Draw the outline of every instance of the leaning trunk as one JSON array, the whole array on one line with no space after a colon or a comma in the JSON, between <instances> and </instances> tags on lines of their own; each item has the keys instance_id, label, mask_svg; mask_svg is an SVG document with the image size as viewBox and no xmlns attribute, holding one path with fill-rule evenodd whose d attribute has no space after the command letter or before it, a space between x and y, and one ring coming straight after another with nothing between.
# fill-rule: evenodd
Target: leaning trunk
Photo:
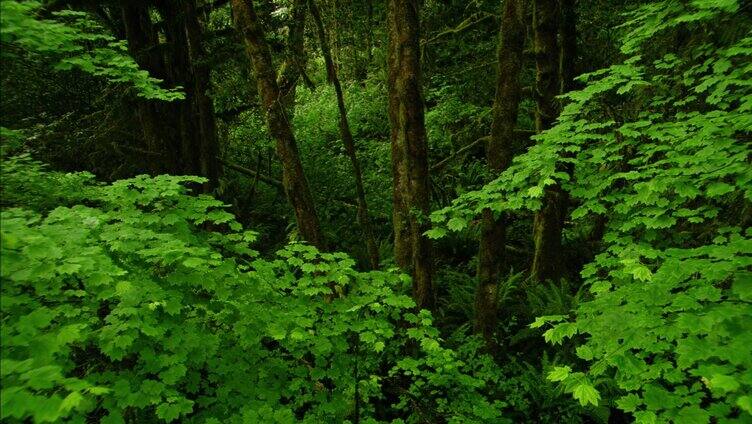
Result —
<instances>
[{"instance_id":1,"label":"leaning trunk","mask_svg":"<svg viewBox=\"0 0 752 424\"><path fill-rule=\"evenodd\" d=\"M493 118L491 136L487 148L487 157L489 166L497 175L508 167L513 154L512 150L521 91L519 77L522 65L525 33L521 0L507 0L504 4L498 50L498 69L496 93L493 109ZM499 282L507 268L504 248L507 216L495 217L492 211L487 209L483 212L477 274L478 282L475 304L475 329L484 339L488 348L492 350L495 345L493 337L497 321L497 291Z\"/></svg>"},{"instance_id":2,"label":"leaning trunk","mask_svg":"<svg viewBox=\"0 0 752 424\"><path fill-rule=\"evenodd\" d=\"M421 83L419 32L419 0L388 0L388 28L389 36L388 59L388 85L393 174L395 255L398 265L411 272L413 279L413 296L419 308L433 308L435 297L432 284L431 242L423 234L428 228L427 217L429 210L429 188L426 133L425 129Z\"/></svg>"},{"instance_id":3,"label":"leaning trunk","mask_svg":"<svg viewBox=\"0 0 752 424\"><path fill-rule=\"evenodd\" d=\"M365 194L362 178L362 173L348 119L341 86L332 58L328 40L322 21L319 10L314 0L308 0L310 10L316 26L327 71L327 75L335 90L339 113L339 129L345 147L345 151L352 165L357 198L357 219L364 237L370 262L372 269L377 269L379 265L379 253L372 229Z\"/></svg>"},{"instance_id":4,"label":"leaning trunk","mask_svg":"<svg viewBox=\"0 0 752 424\"><path fill-rule=\"evenodd\" d=\"M281 93L276 80L270 51L254 8L252 0L232 0L231 4L236 27L245 41L247 55L252 63L257 83L257 88L261 99L270 133L275 140L277 153L281 161L283 172L283 184L286 195L294 210L299 232L303 239L317 247L324 249L324 241L313 201L299 156L296 142L283 104L279 101Z\"/></svg>"}]
</instances>

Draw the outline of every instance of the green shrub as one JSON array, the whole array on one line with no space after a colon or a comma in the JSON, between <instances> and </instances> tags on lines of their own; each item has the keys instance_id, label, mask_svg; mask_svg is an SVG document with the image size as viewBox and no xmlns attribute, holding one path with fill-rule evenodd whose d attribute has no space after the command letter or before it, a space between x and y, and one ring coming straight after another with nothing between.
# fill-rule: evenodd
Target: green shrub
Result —
<instances>
[{"instance_id":1,"label":"green shrub","mask_svg":"<svg viewBox=\"0 0 752 424\"><path fill-rule=\"evenodd\" d=\"M543 334L554 345L579 334L577 355L590 366L576 372L569 366L556 367L548 378L559 382L583 404L598 404L601 398L595 383L611 381L625 394L615 403L640 423L673 422L679 423L748 422L752 419L752 230L749 226L749 205L752 200L752 168L749 164L752 121L752 41L749 18L743 14L741 1L695 1L690 2L656 1L636 10L627 24L621 52L629 57L622 63L580 77L587 87L564 96L568 101L556 126L537 137L538 142L495 181L480 190L463 195L452 206L434 213L434 220L451 230L464 228L483 208L511 212L538 209L546 186L559 183L576 203L570 217L581 226L600 218L606 225L599 253L581 274L595 299L580 303L573 317L566 314L538 318L533 327L556 323ZM428 233L436 238L447 230L440 227Z\"/></svg>"},{"instance_id":2,"label":"green shrub","mask_svg":"<svg viewBox=\"0 0 752 424\"><path fill-rule=\"evenodd\" d=\"M243 231L222 203L206 195L190 196L185 184L203 182L196 177L142 176L105 185L97 184L90 175L49 173L26 156L8 159L2 168L4 208L0 227L2 295L2 419L9 422L35 421L168 422L345 422L358 412L362 422L377 422L376 416L400 417L415 423L424 411L413 407L417 399L434 418L452 422L499 422L500 409L478 393L486 382L463 373L456 353L443 346L428 312L413 313L414 302L403 293L407 277L390 271L364 273L353 270L354 261L342 253L321 253L304 244L291 244L269 259L262 258L249 246L257 234ZM390 387L401 389L393 400L383 398Z\"/></svg>"}]
</instances>

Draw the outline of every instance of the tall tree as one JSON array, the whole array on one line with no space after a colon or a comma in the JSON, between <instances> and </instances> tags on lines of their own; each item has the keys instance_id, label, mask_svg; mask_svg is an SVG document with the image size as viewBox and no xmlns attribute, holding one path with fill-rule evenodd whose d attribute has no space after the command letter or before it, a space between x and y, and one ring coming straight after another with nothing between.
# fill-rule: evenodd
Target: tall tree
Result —
<instances>
[{"instance_id":1,"label":"tall tree","mask_svg":"<svg viewBox=\"0 0 752 424\"><path fill-rule=\"evenodd\" d=\"M153 75L166 80L171 86L182 86L187 98L178 102L166 103L138 100L138 113L148 150L162 154L150 159L150 170L155 173L166 172L200 175L210 179L203 189L210 191L218 182L219 169L217 160L218 142L212 99L207 94L210 83L210 71L205 62L206 53L202 44L204 30L198 18L195 0L187 0L182 2L170 1L154 2L164 21L161 26L166 42L160 46L158 30L151 20L150 9L147 3L126 3L122 8L123 24L131 53L138 59L138 63Z\"/></svg>"},{"instance_id":2,"label":"tall tree","mask_svg":"<svg viewBox=\"0 0 752 424\"><path fill-rule=\"evenodd\" d=\"M156 32L147 7L128 3L122 7L122 20L129 51L141 68L145 69L152 75L162 75L164 71L164 63L161 55L157 54L158 36ZM137 99L137 112L147 149L152 152L163 152L166 148L168 134L163 131L166 127L161 123L159 107L156 102L143 99ZM154 174L162 172L165 168L159 157L151 156L148 163L149 171Z\"/></svg>"},{"instance_id":3,"label":"tall tree","mask_svg":"<svg viewBox=\"0 0 752 424\"><path fill-rule=\"evenodd\" d=\"M498 70L496 92L493 108L493 116L491 136L487 146L487 158L489 167L496 173L500 173L508 167L513 154L512 150L521 92L519 77L522 67L525 36L524 10L521 0L504 0L497 54L498 60ZM487 347L494 349L493 334L496 327L498 283L507 267L504 248L507 216L495 217L490 208L483 211L477 273L478 283L475 302L475 330L484 337Z\"/></svg>"},{"instance_id":4,"label":"tall tree","mask_svg":"<svg viewBox=\"0 0 752 424\"><path fill-rule=\"evenodd\" d=\"M182 174L201 175L200 139L201 131L195 118L195 94L196 87L191 70L191 58L186 31L186 20L182 4L176 0L166 0L155 3L163 21L161 27L165 38L164 50L165 56L166 80L172 86L181 86L186 95L186 99L176 104L164 112L165 120L179 136L180 143L172 148L176 149L167 152L168 157L176 157Z\"/></svg>"},{"instance_id":5,"label":"tall tree","mask_svg":"<svg viewBox=\"0 0 752 424\"><path fill-rule=\"evenodd\" d=\"M565 93L575 88L574 79L577 74L577 56L578 52L577 45L577 25L576 0L560 0L559 38L560 42L559 51L560 49L560 78L560 92Z\"/></svg>"},{"instance_id":6,"label":"tall tree","mask_svg":"<svg viewBox=\"0 0 752 424\"><path fill-rule=\"evenodd\" d=\"M419 38L420 28L418 0L388 0L388 79L389 117L391 129L391 144L393 175L393 214L395 258L399 266L411 272L413 280L413 296L419 308L433 308L435 296L432 283L432 264L431 241L422 234L428 229L428 220L426 216L429 212L429 182L426 135L421 84L420 49Z\"/></svg>"},{"instance_id":7,"label":"tall tree","mask_svg":"<svg viewBox=\"0 0 752 424\"><path fill-rule=\"evenodd\" d=\"M203 54L203 49L200 45L203 31L194 13L188 13L195 8L195 0L178 1L174 0L163 0L154 2L163 20L161 27L164 34L165 70L165 78L171 86L181 86L186 95L185 100L174 105L164 112L164 121L175 133L179 134L180 146L178 150L166 152L168 156L180 156L181 173L196 175L202 175L209 178L211 182L204 188L209 190L216 185L217 169L216 157L210 153L218 151L215 120L211 99L206 95L209 85L208 67L197 62Z\"/></svg>"},{"instance_id":8,"label":"tall tree","mask_svg":"<svg viewBox=\"0 0 752 424\"><path fill-rule=\"evenodd\" d=\"M307 0L316 28L327 71L327 79L334 86L339 113L339 125L340 135L343 141L346 153L352 165L357 198L357 219L364 237L371 266L375 270L379 265L379 252L372 229L362 178L362 173L348 119L344 99L343 92L336 68L332 57L328 39L321 17L320 12L314 0Z\"/></svg>"},{"instance_id":9,"label":"tall tree","mask_svg":"<svg viewBox=\"0 0 752 424\"><path fill-rule=\"evenodd\" d=\"M281 161L283 172L283 184L286 195L294 210L299 231L303 239L317 247L324 248L324 241L315 207L301 163L295 138L283 104L280 100L281 94L275 75L270 51L253 5L252 0L230 0L236 26L244 40L247 54L253 66L259 95L260 95L270 133L275 140L277 153Z\"/></svg>"},{"instance_id":10,"label":"tall tree","mask_svg":"<svg viewBox=\"0 0 752 424\"><path fill-rule=\"evenodd\" d=\"M198 117L198 134L193 135L199 137L198 143L199 153L199 163L201 175L209 179L208 183L205 187L205 191L209 191L218 185L219 174L218 153L219 155L217 130L213 105L213 101L207 94L210 84L210 70L206 62L206 53L202 43L203 30L196 11L195 0L186 0L182 2L186 37L188 48L190 68L194 85L193 108L194 116Z\"/></svg>"},{"instance_id":11,"label":"tall tree","mask_svg":"<svg viewBox=\"0 0 752 424\"><path fill-rule=\"evenodd\" d=\"M559 52L557 42L558 18L558 5L556 0L535 0L533 14L533 33L536 74L535 88L536 108L535 118L536 130L539 133L551 127L557 116L558 112L555 97L560 92L559 71ZM531 275L534 280L541 281L558 278L562 275L561 246L562 228L566 209L563 192L557 184L545 188L542 208L535 215L533 227L533 235L535 246Z\"/></svg>"}]
</instances>

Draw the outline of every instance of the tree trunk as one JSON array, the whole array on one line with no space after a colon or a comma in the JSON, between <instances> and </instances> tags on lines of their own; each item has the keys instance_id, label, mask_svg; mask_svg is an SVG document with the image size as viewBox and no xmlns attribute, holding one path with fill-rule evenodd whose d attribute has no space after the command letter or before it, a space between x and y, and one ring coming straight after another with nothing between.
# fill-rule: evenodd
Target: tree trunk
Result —
<instances>
[{"instance_id":1,"label":"tree trunk","mask_svg":"<svg viewBox=\"0 0 752 424\"><path fill-rule=\"evenodd\" d=\"M195 109L195 91L196 87L191 70L191 57L188 44L184 12L182 4L174 0L157 3L159 12L163 19L163 27L166 44L166 78L172 86L180 86L186 95L185 99L176 103L164 112L165 119L173 127L172 131L176 134L176 143L168 153L168 157L176 158L178 168L175 173L194 175L201 175L201 132L199 123L195 122L194 117L197 113Z\"/></svg>"},{"instance_id":2,"label":"tree trunk","mask_svg":"<svg viewBox=\"0 0 752 424\"><path fill-rule=\"evenodd\" d=\"M319 10L314 0L308 0L309 7L316 26L317 32L326 66L328 79L335 89L339 113L339 127L346 153L352 165L358 205L357 210L357 219L365 240L371 268L376 270L379 266L379 253L372 229L362 179L362 174L359 161L357 157L356 148L350 128L340 82L332 57L327 36L323 24Z\"/></svg>"},{"instance_id":3,"label":"tree trunk","mask_svg":"<svg viewBox=\"0 0 752 424\"><path fill-rule=\"evenodd\" d=\"M558 7L556 0L534 0L533 31L536 71L536 131L540 133L553 125L558 113L555 98L560 89L559 76L559 52L557 47ZM537 281L556 280L562 275L561 244L563 221L566 210L563 191L557 184L545 189L542 208L534 215L533 234L535 249L531 273L532 278Z\"/></svg>"},{"instance_id":4,"label":"tree trunk","mask_svg":"<svg viewBox=\"0 0 752 424\"><path fill-rule=\"evenodd\" d=\"M430 208L426 134L425 130L421 80L419 33L419 9L418 0L388 0L388 28L389 36L388 59L388 86L393 174L395 255L398 265L411 272L413 280L413 296L419 308L431 309L436 301L432 283L432 261L430 240L422 234L429 228L427 217Z\"/></svg>"},{"instance_id":5,"label":"tree trunk","mask_svg":"<svg viewBox=\"0 0 752 424\"><path fill-rule=\"evenodd\" d=\"M276 80L270 51L254 8L252 0L230 0L236 26L245 41L247 55L252 63L257 83L257 89L262 101L270 133L276 142L277 153L281 160L283 171L283 183L286 194L294 210L299 232L304 240L321 249L325 248L324 242L315 208L299 156L297 145L283 103L279 101L281 94Z\"/></svg>"},{"instance_id":6,"label":"tree trunk","mask_svg":"<svg viewBox=\"0 0 752 424\"><path fill-rule=\"evenodd\" d=\"M560 48L560 72L560 91L562 94L575 89L575 83L574 79L577 75L577 28L576 24L577 18L575 0L560 0L560 10L559 31L561 43Z\"/></svg>"},{"instance_id":7,"label":"tree trunk","mask_svg":"<svg viewBox=\"0 0 752 424\"><path fill-rule=\"evenodd\" d=\"M158 43L151 19L147 8L127 4L122 9L122 16L129 52L141 68L147 70L152 76L158 68L164 68L160 56L155 54L155 47ZM165 148L165 135L161 131L159 113L154 102L143 99L137 99L137 112L146 145L146 150L160 152ZM159 174L164 169L157 156L152 156L147 164L149 172L153 175Z\"/></svg>"},{"instance_id":8,"label":"tree trunk","mask_svg":"<svg viewBox=\"0 0 752 424\"><path fill-rule=\"evenodd\" d=\"M512 147L516 136L515 130L521 93L519 78L522 66L525 35L524 12L520 0L505 0L499 36L498 57L498 69L496 93L493 109L493 118L491 136L487 146L487 156L489 167L496 173L500 173L508 167L512 157ZM497 322L497 291L499 282L507 268L504 248L507 216L494 217L493 212L487 209L483 212L477 273L478 283L475 302L475 331L482 335L488 348L493 352L495 345L493 338Z\"/></svg>"},{"instance_id":9,"label":"tree trunk","mask_svg":"<svg viewBox=\"0 0 752 424\"><path fill-rule=\"evenodd\" d=\"M181 146L180 131L177 116L177 111L185 106L187 100L164 102L137 99L137 111L147 150L164 153L161 160L159 156L154 156L149 164L150 172L156 174L166 172L174 174L183 173L182 159L180 154ZM152 21L147 7L124 2L121 10L126 38L128 42L128 50L142 69L146 70L154 77L167 80L167 84L173 87L181 83L174 84L169 75L165 59L160 50L158 33Z\"/></svg>"},{"instance_id":10,"label":"tree trunk","mask_svg":"<svg viewBox=\"0 0 752 424\"><path fill-rule=\"evenodd\" d=\"M204 187L204 192L209 192L217 187L219 178L219 166L217 158L219 153L217 131L213 106L213 101L207 94L210 84L210 69L204 62L206 54L202 44L202 28L197 16L194 0L184 0L183 5L184 18L189 56L194 85L194 96L193 100L198 119L199 134L194 135L199 137L198 143L199 151L199 164L202 175L210 180Z\"/></svg>"}]
</instances>

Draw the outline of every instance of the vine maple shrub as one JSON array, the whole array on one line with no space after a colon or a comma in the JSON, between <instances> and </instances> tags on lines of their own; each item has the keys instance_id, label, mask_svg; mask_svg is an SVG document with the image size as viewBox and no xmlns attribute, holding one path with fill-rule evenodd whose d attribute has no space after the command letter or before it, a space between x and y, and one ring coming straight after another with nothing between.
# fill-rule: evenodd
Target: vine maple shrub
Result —
<instances>
[{"instance_id":1,"label":"vine maple shrub","mask_svg":"<svg viewBox=\"0 0 752 424\"><path fill-rule=\"evenodd\" d=\"M63 174L44 171L40 164L22 155L3 162L2 265L2 418L46 422L96 418L106 423L163 421L216 422L343 422L358 402L362 418L372 417L381 401L381 386L391 379L407 379L409 383L392 408L410 413L410 399L418 398L450 417L477 422L498 422L499 412L477 392L485 383L471 375L455 352L443 347L429 312L412 313L415 305L411 298L395 291L410 279L395 272L356 272L353 260L343 253L321 253L311 246L295 243L277 252L276 258L262 259L250 246L257 234L243 230L221 202L205 195L191 196L184 184L204 182L199 177L142 176L105 185L97 183L90 174ZM407 344L420 348L416 355L402 356Z\"/></svg>"},{"instance_id":2,"label":"vine maple shrub","mask_svg":"<svg viewBox=\"0 0 752 424\"><path fill-rule=\"evenodd\" d=\"M752 230L749 226L748 210L752 195L749 134L752 127L752 38L738 26L740 3L733 1L695 1L689 6L666 0L633 11L621 50L628 58L622 63L580 77L586 88L563 95L566 103L556 126L537 137L537 144L515 162L503 175L480 190L460 196L453 205L432 214L439 226L427 234L440 238L449 230L461 230L486 207L498 212L538 210L545 187L558 182L578 204L568 216L575 221L604 222L603 249L581 272L595 298L580 305L573 315L540 316L531 326L535 328L552 325L544 334L546 341L556 344L574 336L579 344L575 353L588 367L576 372L569 366L557 366L547 375L584 404L599 404L598 382L612 381L626 393L614 401L620 409L632 413L638 423L673 422L679 423L744 422L752 411ZM659 48L679 31L701 31L705 31L681 50L669 52Z\"/></svg>"}]
</instances>

